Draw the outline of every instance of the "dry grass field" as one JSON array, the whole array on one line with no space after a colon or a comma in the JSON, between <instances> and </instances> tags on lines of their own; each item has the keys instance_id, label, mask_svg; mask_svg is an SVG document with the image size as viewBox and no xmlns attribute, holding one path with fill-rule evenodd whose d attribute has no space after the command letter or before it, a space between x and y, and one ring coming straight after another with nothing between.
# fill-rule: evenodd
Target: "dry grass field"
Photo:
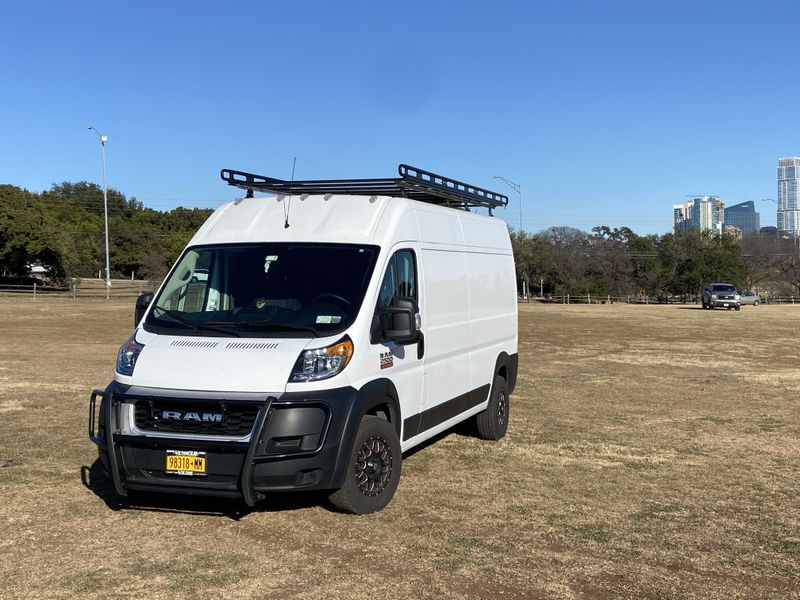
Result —
<instances>
[{"instance_id":1,"label":"dry grass field","mask_svg":"<svg viewBox=\"0 0 800 600\"><path fill-rule=\"evenodd\" d=\"M8 598L120 597L139 598L453 598L562 599L601 598L800 598L800 306L745 307L740 311L703 311L694 306L526 305L520 307L520 378L511 404L511 427L501 443L481 441L465 426L406 456L399 491L387 510L364 518L332 513L319 496L272 496L251 512L235 502L146 496L120 503L95 463L96 451L86 437L88 392L111 379L117 346L130 332L134 302L0 296L0 597Z\"/></svg>"}]
</instances>

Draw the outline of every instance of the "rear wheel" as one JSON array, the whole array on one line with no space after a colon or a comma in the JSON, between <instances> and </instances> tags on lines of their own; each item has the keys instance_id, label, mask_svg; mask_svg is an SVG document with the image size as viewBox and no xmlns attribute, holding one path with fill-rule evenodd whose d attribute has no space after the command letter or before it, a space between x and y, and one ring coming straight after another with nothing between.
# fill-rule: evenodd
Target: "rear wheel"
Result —
<instances>
[{"instance_id":1,"label":"rear wheel","mask_svg":"<svg viewBox=\"0 0 800 600\"><path fill-rule=\"evenodd\" d=\"M353 514L368 514L382 509L390 502L398 486L401 473L402 456L399 439L393 426L383 418L374 416L365 416L360 424L351 453L344 486L329 496L330 503L341 511Z\"/></svg>"},{"instance_id":2,"label":"rear wheel","mask_svg":"<svg viewBox=\"0 0 800 600\"><path fill-rule=\"evenodd\" d=\"M508 426L509 412L509 401L506 380L502 377L498 375L494 379L492 386L491 393L487 409L477 415L476 421L479 434L482 439L499 440L506 434Z\"/></svg>"}]
</instances>

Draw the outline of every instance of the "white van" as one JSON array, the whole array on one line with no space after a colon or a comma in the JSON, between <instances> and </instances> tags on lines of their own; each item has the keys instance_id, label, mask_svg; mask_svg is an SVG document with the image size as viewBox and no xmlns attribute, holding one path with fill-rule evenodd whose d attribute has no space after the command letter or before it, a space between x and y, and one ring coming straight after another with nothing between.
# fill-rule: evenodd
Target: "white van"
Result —
<instances>
[{"instance_id":1,"label":"white van","mask_svg":"<svg viewBox=\"0 0 800 600\"><path fill-rule=\"evenodd\" d=\"M505 435L508 424L509 401L517 376L517 307L514 263L506 223L491 217L491 209L506 205L507 197L401 164L398 179L286 181L223 169L223 180L248 190L247 196L218 208L197 232L156 293L139 296L135 330L119 351L114 381L90 397L89 435L121 496L132 490L239 497L251 506L268 493L292 490L329 490L332 503L342 511L362 514L382 509L391 499L400 480L402 453L464 420L475 416L480 437L497 440ZM273 192L276 196L253 198L253 190Z\"/></svg>"}]
</instances>

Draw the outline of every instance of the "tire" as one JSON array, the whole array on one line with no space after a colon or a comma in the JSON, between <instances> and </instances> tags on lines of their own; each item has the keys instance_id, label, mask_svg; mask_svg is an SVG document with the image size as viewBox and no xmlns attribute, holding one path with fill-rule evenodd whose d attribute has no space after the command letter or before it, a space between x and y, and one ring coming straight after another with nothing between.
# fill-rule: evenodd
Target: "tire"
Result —
<instances>
[{"instance_id":1,"label":"tire","mask_svg":"<svg viewBox=\"0 0 800 600\"><path fill-rule=\"evenodd\" d=\"M343 512L353 514L369 514L383 509L391 500L398 486L401 474L402 458L399 438L393 426L383 418L372 416L365 416L362 420L355 438L343 487L329 496L329 500L334 507Z\"/></svg>"},{"instance_id":2,"label":"tire","mask_svg":"<svg viewBox=\"0 0 800 600\"><path fill-rule=\"evenodd\" d=\"M754 307L759 305L759 301L757 300L756 299L753 303L753 305Z\"/></svg>"},{"instance_id":3,"label":"tire","mask_svg":"<svg viewBox=\"0 0 800 600\"><path fill-rule=\"evenodd\" d=\"M487 409L477 415L476 421L479 435L481 438L489 440L498 440L504 437L507 431L509 416L509 401L506 380L499 375L494 378Z\"/></svg>"},{"instance_id":4,"label":"tire","mask_svg":"<svg viewBox=\"0 0 800 600\"><path fill-rule=\"evenodd\" d=\"M742 306L736 306L735 309L736 311L740 311L741 307Z\"/></svg>"}]
</instances>

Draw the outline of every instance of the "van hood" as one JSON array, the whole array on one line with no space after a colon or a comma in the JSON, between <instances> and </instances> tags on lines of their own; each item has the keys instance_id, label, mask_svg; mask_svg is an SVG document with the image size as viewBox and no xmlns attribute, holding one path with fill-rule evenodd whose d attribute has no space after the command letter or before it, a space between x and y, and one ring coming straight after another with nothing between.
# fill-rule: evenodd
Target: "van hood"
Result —
<instances>
[{"instance_id":1,"label":"van hood","mask_svg":"<svg viewBox=\"0 0 800 600\"><path fill-rule=\"evenodd\" d=\"M306 338L274 339L200 337L150 335L140 331L137 340L145 345L137 359L132 378L133 385L149 387L204 391L227 391L279 393L285 390L290 373L300 354L313 340Z\"/></svg>"}]
</instances>

